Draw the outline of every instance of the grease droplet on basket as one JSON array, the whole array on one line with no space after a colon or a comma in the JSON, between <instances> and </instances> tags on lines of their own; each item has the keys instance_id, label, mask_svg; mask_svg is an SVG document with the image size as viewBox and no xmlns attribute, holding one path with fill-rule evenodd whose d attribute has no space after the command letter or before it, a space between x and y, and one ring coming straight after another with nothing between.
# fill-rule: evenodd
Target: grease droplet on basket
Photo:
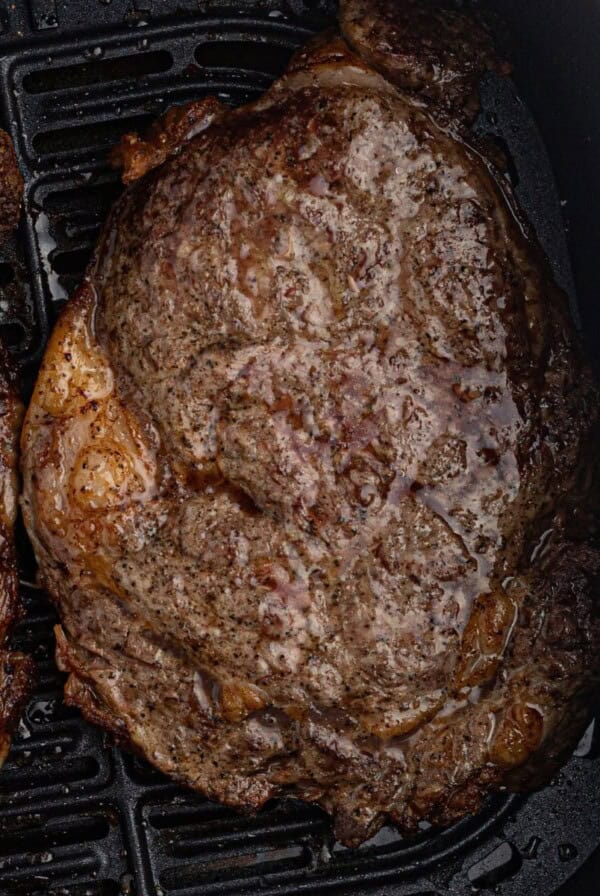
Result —
<instances>
[{"instance_id":1,"label":"grease droplet on basket","mask_svg":"<svg viewBox=\"0 0 600 896\"><path fill-rule=\"evenodd\" d=\"M563 843L558 846L558 853L560 861L564 862L571 861L578 856L578 852L576 848L573 844L567 843Z\"/></svg>"},{"instance_id":2,"label":"grease droplet on basket","mask_svg":"<svg viewBox=\"0 0 600 896\"><path fill-rule=\"evenodd\" d=\"M52 698L47 700L41 699L34 702L27 711L27 715L30 722L37 725L46 723L52 720L56 714L57 710L57 703L56 699Z\"/></svg>"},{"instance_id":3,"label":"grease droplet on basket","mask_svg":"<svg viewBox=\"0 0 600 896\"><path fill-rule=\"evenodd\" d=\"M23 740L27 740L31 737L31 733L22 718L18 725L18 733L19 737Z\"/></svg>"},{"instance_id":4,"label":"grease droplet on basket","mask_svg":"<svg viewBox=\"0 0 600 896\"><path fill-rule=\"evenodd\" d=\"M323 844L320 850L318 855L319 863L324 864L328 864L331 860L331 852L327 845L328 844Z\"/></svg>"},{"instance_id":5,"label":"grease droplet on basket","mask_svg":"<svg viewBox=\"0 0 600 896\"><path fill-rule=\"evenodd\" d=\"M133 875L129 873L123 873L119 879L119 889L123 896L129 896L133 891Z\"/></svg>"},{"instance_id":6,"label":"grease droplet on basket","mask_svg":"<svg viewBox=\"0 0 600 896\"><path fill-rule=\"evenodd\" d=\"M523 856L528 859L536 859L542 840L543 839L535 835L530 838L525 847L522 851Z\"/></svg>"},{"instance_id":7,"label":"grease droplet on basket","mask_svg":"<svg viewBox=\"0 0 600 896\"><path fill-rule=\"evenodd\" d=\"M581 758L590 758L594 754L594 750L596 738L595 739L596 720L594 719L589 725L580 740L579 743L574 752L574 756Z\"/></svg>"}]
</instances>

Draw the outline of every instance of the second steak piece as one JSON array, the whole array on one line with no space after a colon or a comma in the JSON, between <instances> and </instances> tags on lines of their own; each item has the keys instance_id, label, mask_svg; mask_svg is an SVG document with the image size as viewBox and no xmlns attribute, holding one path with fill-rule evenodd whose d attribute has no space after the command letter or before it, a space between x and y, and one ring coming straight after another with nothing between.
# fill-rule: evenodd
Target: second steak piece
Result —
<instances>
[{"instance_id":1,"label":"second steak piece","mask_svg":"<svg viewBox=\"0 0 600 896\"><path fill-rule=\"evenodd\" d=\"M33 663L29 657L17 651L10 650L7 643L11 629L22 613L18 592L19 583L14 541L14 528L18 505L19 482L18 477L18 445L23 409L19 395L16 368L0 338L0 767L4 763L10 746L11 735L31 686ZM0 130L0 244L15 228L19 219L23 190L23 181L18 167L14 149L8 133Z\"/></svg>"},{"instance_id":2,"label":"second steak piece","mask_svg":"<svg viewBox=\"0 0 600 896\"><path fill-rule=\"evenodd\" d=\"M110 216L84 286L67 307L50 342L24 430L24 511L44 582L59 607L58 659L69 674L66 698L164 771L217 799L248 810L285 793L318 803L335 815L337 835L348 845L362 841L389 817L408 833L423 819L444 824L476 808L497 787L531 785L551 772L583 725L598 676L598 624L594 593L600 555L593 539L591 457L598 396L564 304L533 239L526 236L512 203L464 132L474 106L472 65L447 103L423 73L407 84L399 58L440 56L432 78L466 63L464 50L450 53L451 35L487 40L460 16L419 49L411 32L409 53L392 47L394 66L364 44L390 6L371 5L374 25L366 35L354 32L353 3L341 10L349 40L378 70L353 53L341 36L318 39L292 61L289 71L259 101L233 112L213 102L171 117L145 141L129 138L121 154L133 182Z\"/></svg>"}]
</instances>

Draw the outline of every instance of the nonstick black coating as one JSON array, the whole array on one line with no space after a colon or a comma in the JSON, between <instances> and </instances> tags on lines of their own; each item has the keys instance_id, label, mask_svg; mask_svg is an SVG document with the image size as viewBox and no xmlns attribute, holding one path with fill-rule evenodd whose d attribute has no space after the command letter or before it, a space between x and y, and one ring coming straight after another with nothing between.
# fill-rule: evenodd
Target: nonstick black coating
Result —
<instances>
[{"instance_id":1,"label":"nonstick black coating","mask_svg":"<svg viewBox=\"0 0 600 896\"><path fill-rule=\"evenodd\" d=\"M479 5L492 9L506 24L506 46L514 69L513 76L520 95L526 103L541 132L556 179L577 293L577 302L589 351L596 364L600 364L600 272L597 250L600 246L600 217L597 210L600 196L600 4L595 0L526 0L492 0ZM532 217L537 217L534 206L528 210Z\"/></svg>"},{"instance_id":2,"label":"nonstick black coating","mask_svg":"<svg viewBox=\"0 0 600 896\"><path fill-rule=\"evenodd\" d=\"M30 615L17 632L17 643L33 651L41 668L38 691L28 707L8 764L0 776L0 894L110 895L119 893L164 894L398 894L402 896L462 896L479 889L514 895L597 896L600 867L600 738L593 728L553 784L528 798L506 795L491 798L481 814L439 834L425 829L415 842L405 842L389 827L355 853L333 843L327 818L319 811L296 803L272 804L254 818L244 818L176 787L142 763L107 746L103 735L61 704L61 679L52 661L52 611L43 595L26 583L22 587ZM19 235L0 257L0 328L23 365L24 389L28 391L56 313L79 280L104 215L121 188L105 164L106 150L124 131L144 125L166 106L212 92L235 104L257 96L284 65L291 50L334 17L334 5L326 0L208 3L197 0L33 0L0 4L0 85L4 123L13 135L26 180L26 209ZM559 0L497 0L480 6L492 14L497 36L513 63L516 88L490 77L483 84L484 108L478 128L497 137L510 152L512 177L519 199L536 228L558 278L576 306L590 350L600 357L600 316L598 264L600 229L594 202L600 194L600 3ZM22 538L23 580L31 583L34 574L27 544Z\"/></svg>"}]
</instances>

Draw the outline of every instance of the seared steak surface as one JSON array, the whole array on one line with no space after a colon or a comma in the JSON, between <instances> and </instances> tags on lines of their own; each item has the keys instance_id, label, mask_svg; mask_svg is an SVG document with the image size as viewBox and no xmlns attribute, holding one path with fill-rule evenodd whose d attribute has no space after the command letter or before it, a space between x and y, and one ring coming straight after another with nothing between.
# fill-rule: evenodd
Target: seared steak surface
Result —
<instances>
[{"instance_id":1,"label":"seared steak surface","mask_svg":"<svg viewBox=\"0 0 600 896\"><path fill-rule=\"evenodd\" d=\"M491 788L527 785L548 774L579 733L598 674L598 631L594 586L600 554L593 540L591 454L598 399L564 303L503 185L466 136L464 121L473 115L473 56L447 47L470 31L476 48L488 45L482 31L459 16L448 29L397 28L389 69L379 43L367 53L368 38L394 7L403 23L419 4L346 4L340 17L353 53L339 36L315 41L259 101L236 111L200 103L169 143L167 125L154 129L154 144L131 137L121 154L130 180L162 161L127 190L111 214L84 286L65 310L50 343L24 430L24 512L44 583L59 606L58 658L70 675L66 698L164 771L230 805L251 809L282 793L317 802L335 815L337 835L348 844L359 843L389 817L409 832L423 819L442 824L478 807ZM419 39L440 64L420 67L411 84L398 58L419 60ZM440 86L450 65L459 88L441 102Z\"/></svg>"},{"instance_id":2,"label":"seared steak surface","mask_svg":"<svg viewBox=\"0 0 600 896\"><path fill-rule=\"evenodd\" d=\"M20 615L21 609L18 597L18 574L14 546L14 526L18 503L18 442L23 410L18 394L18 387L15 368L0 338L0 767L4 762L10 746L10 736L25 698L29 691L32 669L31 660L23 654L9 650L7 644L10 628ZM8 134L0 129L0 244L17 225L22 200L23 184L12 143Z\"/></svg>"}]
</instances>

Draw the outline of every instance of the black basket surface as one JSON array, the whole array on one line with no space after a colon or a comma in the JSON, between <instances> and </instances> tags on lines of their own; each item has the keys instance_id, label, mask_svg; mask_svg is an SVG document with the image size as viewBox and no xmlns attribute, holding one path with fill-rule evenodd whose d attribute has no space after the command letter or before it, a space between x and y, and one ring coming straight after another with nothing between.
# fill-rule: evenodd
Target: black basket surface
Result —
<instances>
[{"instance_id":1,"label":"black basket surface","mask_svg":"<svg viewBox=\"0 0 600 896\"><path fill-rule=\"evenodd\" d=\"M401 896L461 896L483 888L513 896L554 893L583 865L600 841L599 739L592 724L567 766L546 789L527 797L504 794L490 798L481 813L439 833L425 828L410 842L388 827L355 852L335 844L326 815L298 802L272 803L254 817L241 816L174 785L145 764L113 748L101 732L85 723L61 701L62 677L53 664L53 609L33 583L34 573L23 538L23 595L29 615L16 631L15 643L34 654L40 671L38 688L24 715L7 764L0 775L0 894L195 896L215 894L397 894ZM328 0L209 3L191 0L0 0L0 81L3 123L12 135L26 181L25 209L19 232L0 254L0 329L23 367L24 391L29 392L50 329L59 310L79 282L105 214L122 188L106 162L107 151L126 131L143 128L168 106L211 93L234 105L257 97L284 67L291 53L314 31L333 21L335 10ZM542 240L561 284L574 296L559 200L543 144L529 113L510 84L489 78L483 85L483 111L477 127L500 140L511 156L510 177Z\"/></svg>"}]
</instances>

